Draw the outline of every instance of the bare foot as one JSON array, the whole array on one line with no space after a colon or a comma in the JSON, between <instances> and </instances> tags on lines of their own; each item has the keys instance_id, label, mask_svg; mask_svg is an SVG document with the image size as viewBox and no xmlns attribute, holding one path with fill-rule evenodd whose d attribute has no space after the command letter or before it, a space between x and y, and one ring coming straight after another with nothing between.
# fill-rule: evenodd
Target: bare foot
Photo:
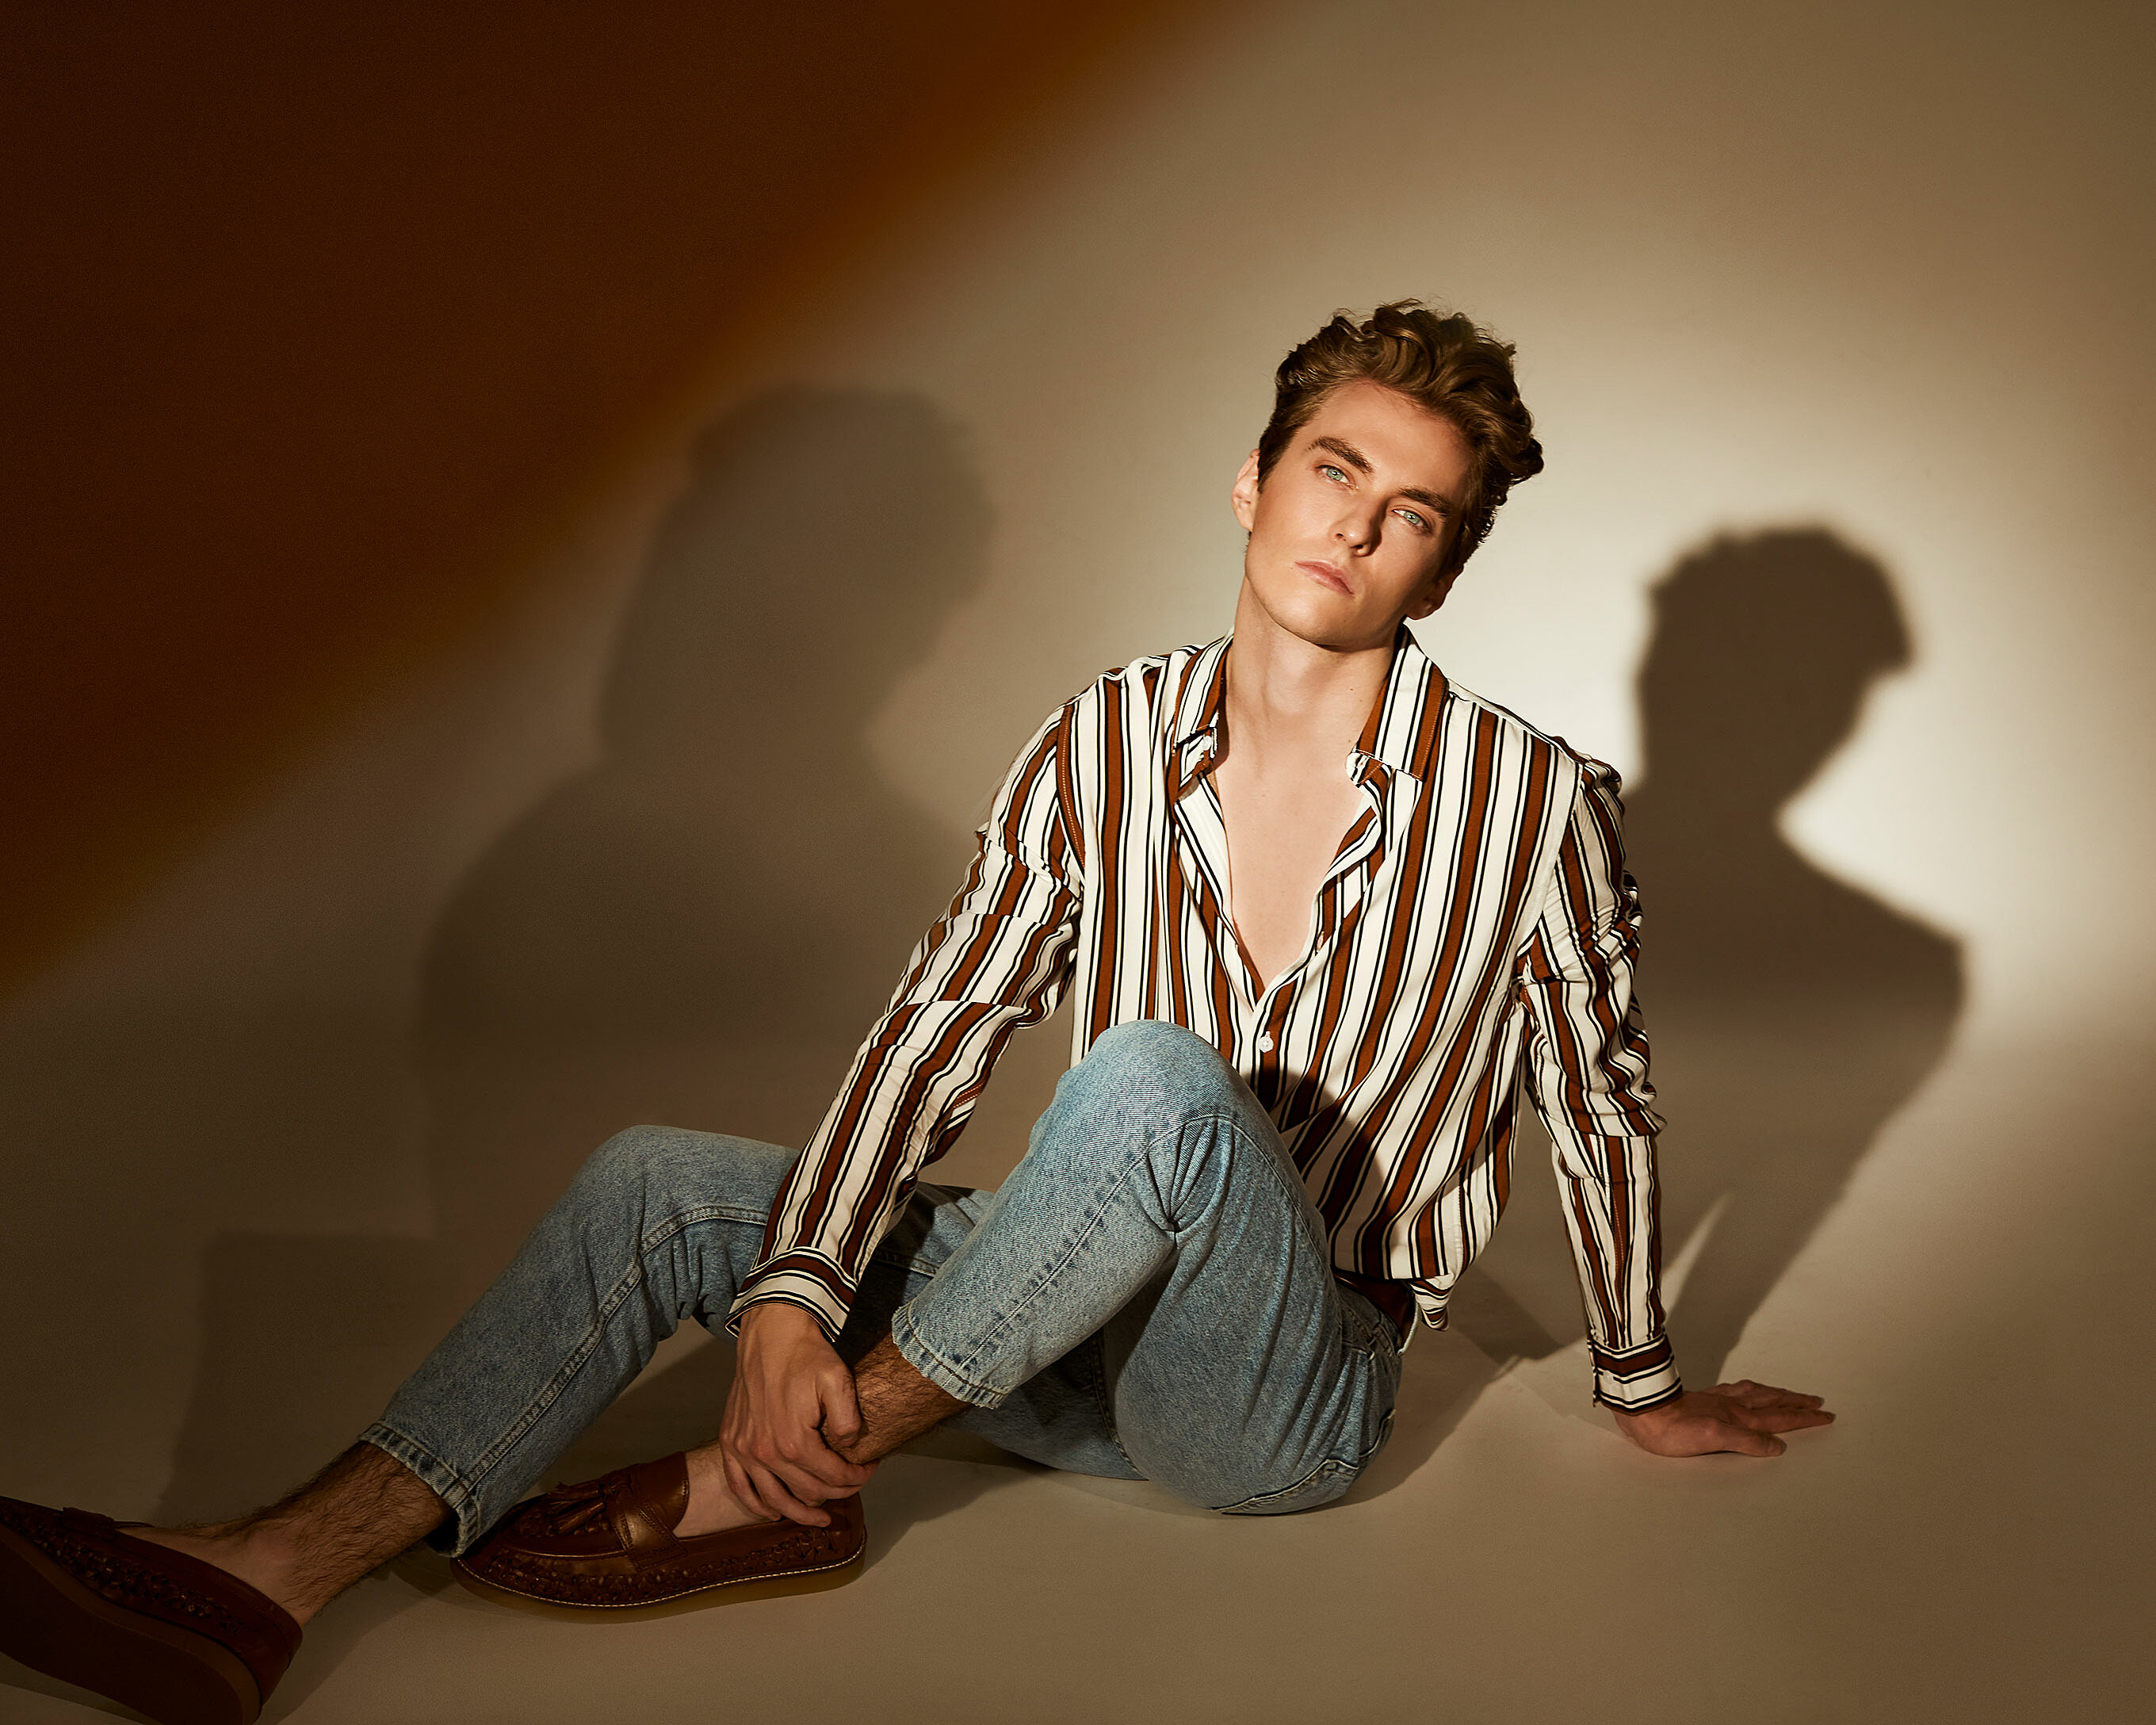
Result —
<instances>
[{"instance_id":1,"label":"bare foot","mask_svg":"<svg viewBox=\"0 0 2156 1725\"><path fill-rule=\"evenodd\" d=\"M691 1538L769 1522L769 1517L748 1511L735 1497L726 1483L719 1446L716 1443L686 1452L690 1497L687 1509L674 1532L677 1538Z\"/></svg>"}]
</instances>

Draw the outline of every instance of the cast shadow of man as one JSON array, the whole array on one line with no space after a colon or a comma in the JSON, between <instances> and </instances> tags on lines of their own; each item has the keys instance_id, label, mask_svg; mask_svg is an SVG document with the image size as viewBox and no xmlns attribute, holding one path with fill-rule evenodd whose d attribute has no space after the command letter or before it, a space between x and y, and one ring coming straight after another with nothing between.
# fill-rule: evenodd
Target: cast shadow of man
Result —
<instances>
[{"instance_id":1,"label":"cast shadow of man","mask_svg":"<svg viewBox=\"0 0 2156 1725\"><path fill-rule=\"evenodd\" d=\"M1626 800L1627 850L1647 909L1639 982L1668 1130L1661 1142L1665 1257L1698 1245L1671 1322L1687 1383L1716 1382L1743 1329L1830 1210L1881 1131L1942 1059L1963 999L1958 944L1815 865L1782 835L1780 814L1850 740L1873 682L1909 662L1908 634L1885 570L1829 531L1804 528L1718 538L1681 560L1654 591L1654 631L1639 685L1649 777ZM1549 1182L1524 1177L1461 1317L1486 1351L1534 1358L1581 1333Z\"/></svg>"},{"instance_id":2,"label":"cast shadow of man","mask_svg":"<svg viewBox=\"0 0 2156 1725\"><path fill-rule=\"evenodd\" d=\"M420 1055L439 1122L434 1163L443 1234L463 1271L452 1305L475 1294L599 1141L634 1120L693 1124L793 1147L807 1140L916 940L962 875L966 847L890 789L863 747L872 714L982 575L989 511L948 427L916 398L798 392L755 401L699 441L690 492L669 516L628 619L603 702L604 763L552 795L492 849L449 911L429 963ZM705 1348L644 1381L562 1460L556 1472L588 1473L710 1437L730 1378L731 1348Z\"/></svg>"},{"instance_id":3,"label":"cast shadow of man","mask_svg":"<svg viewBox=\"0 0 2156 1725\"><path fill-rule=\"evenodd\" d=\"M889 788L864 744L873 714L981 578L989 512L949 427L916 398L801 391L762 398L711 428L696 445L690 489L665 518L623 629L602 702L603 761L548 797L491 847L449 906L429 954L416 1052L437 1120L433 1161L441 1232L483 1281L600 1142L624 1125L654 1119L796 1145L812 1130L916 940L963 875L966 846Z\"/></svg>"},{"instance_id":4,"label":"cast shadow of man","mask_svg":"<svg viewBox=\"0 0 2156 1725\"><path fill-rule=\"evenodd\" d=\"M762 395L716 424L696 443L686 490L664 520L624 619L601 703L601 756L498 837L447 904L428 949L413 1051L434 1115L428 1155L436 1207L431 1238L227 1235L208 1251L204 1279L204 1354L161 1515L227 1515L341 1450L508 1256L593 1148L624 1126L658 1121L798 1144L811 1132L916 941L963 874L967 846L887 786L864 742L870 717L983 576L990 511L955 431L927 401L906 394L797 389ZM556 1471L612 1464L709 1437L723 1401L730 1348L706 1348L639 1386Z\"/></svg>"}]
</instances>

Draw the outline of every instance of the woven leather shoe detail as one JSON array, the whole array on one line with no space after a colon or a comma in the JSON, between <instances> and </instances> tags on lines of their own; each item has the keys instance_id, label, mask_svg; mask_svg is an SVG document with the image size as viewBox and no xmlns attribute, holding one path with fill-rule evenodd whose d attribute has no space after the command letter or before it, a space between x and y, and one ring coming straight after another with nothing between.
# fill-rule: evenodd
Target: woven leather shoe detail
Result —
<instances>
[{"instance_id":1,"label":"woven leather shoe detail","mask_svg":"<svg viewBox=\"0 0 2156 1725\"><path fill-rule=\"evenodd\" d=\"M0 1497L0 1649L28 1666L125 1703L171 1725L249 1725L283 1676L300 1640L300 1627L279 1604L239 1579L180 1552L130 1537L126 1525L77 1508L60 1511Z\"/></svg>"},{"instance_id":2,"label":"woven leather shoe detail","mask_svg":"<svg viewBox=\"0 0 2156 1725\"><path fill-rule=\"evenodd\" d=\"M672 1532L687 1508L686 1456L678 1454L557 1489L523 1507L454 1565L460 1578L481 1593L497 1592L563 1608L615 1610L659 1604L709 1592L715 1604L752 1589L754 1597L830 1585L858 1563L865 1549L865 1527L857 1497L827 1502L832 1524L819 1529L783 1521L682 1539Z\"/></svg>"}]
</instances>

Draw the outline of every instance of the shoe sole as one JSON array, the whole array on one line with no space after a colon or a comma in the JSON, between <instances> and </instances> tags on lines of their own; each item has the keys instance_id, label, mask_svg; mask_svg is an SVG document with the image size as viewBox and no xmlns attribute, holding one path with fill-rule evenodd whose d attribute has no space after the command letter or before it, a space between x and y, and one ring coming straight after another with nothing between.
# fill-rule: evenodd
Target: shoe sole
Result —
<instances>
[{"instance_id":1,"label":"shoe sole","mask_svg":"<svg viewBox=\"0 0 2156 1725\"><path fill-rule=\"evenodd\" d=\"M252 1725L260 1713L261 1698L253 1674L238 1656L215 1640L116 1604L77 1580L34 1544L11 1530L0 1527L0 1651L30 1668L134 1708L162 1725Z\"/></svg>"},{"instance_id":2,"label":"shoe sole","mask_svg":"<svg viewBox=\"0 0 2156 1725\"><path fill-rule=\"evenodd\" d=\"M557 1618L610 1621L636 1620L670 1616L725 1604L825 1591L846 1584L860 1574L865 1563L865 1550L839 1564L737 1581L712 1584L632 1604L583 1604L557 1600L509 1589L476 1575L460 1559L452 1563L453 1574L465 1589L481 1598L518 1609Z\"/></svg>"}]
</instances>

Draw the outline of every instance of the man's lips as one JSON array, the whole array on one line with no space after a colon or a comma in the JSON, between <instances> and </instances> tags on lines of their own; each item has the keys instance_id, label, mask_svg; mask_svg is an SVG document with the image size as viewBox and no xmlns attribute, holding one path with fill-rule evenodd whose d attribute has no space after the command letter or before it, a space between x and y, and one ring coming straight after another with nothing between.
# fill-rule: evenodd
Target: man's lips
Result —
<instances>
[{"instance_id":1,"label":"man's lips","mask_svg":"<svg viewBox=\"0 0 2156 1725\"><path fill-rule=\"evenodd\" d=\"M1352 596L1353 589L1337 567L1328 562L1319 561L1298 561L1296 566L1314 579L1337 593Z\"/></svg>"}]
</instances>

